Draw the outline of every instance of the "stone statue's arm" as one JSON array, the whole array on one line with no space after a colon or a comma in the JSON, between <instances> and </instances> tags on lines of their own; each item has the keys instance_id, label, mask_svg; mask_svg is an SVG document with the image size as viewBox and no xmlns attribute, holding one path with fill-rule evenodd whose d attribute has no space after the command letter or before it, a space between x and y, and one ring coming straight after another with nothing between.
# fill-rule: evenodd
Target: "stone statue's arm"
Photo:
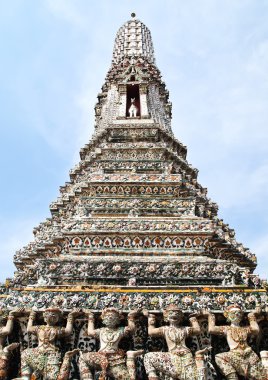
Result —
<instances>
[{"instance_id":1,"label":"stone statue's arm","mask_svg":"<svg viewBox=\"0 0 268 380\"><path fill-rule=\"evenodd\" d=\"M93 336L94 337L98 336L98 330L95 329L94 318L94 314L92 312L88 312L88 326L87 333L89 336Z\"/></svg>"},{"instance_id":2,"label":"stone statue's arm","mask_svg":"<svg viewBox=\"0 0 268 380\"><path fill-rule=\"evenodd\" d=\"M64 336L70 336L72 334L73 330L73 326L75 314L75 312L71 312L68 314L66 326L64 330L63 329L64 333Z\"/></svg>"},{"instance_id":3,"label":"stone statue's arm","mask_svg":"<svg viewBox=\"0 0 268 380\"><path fill-rule=\"evenodd\" d=\"M128 314L127 319L128 317L128 323L126 331L128 333L132 333L132 334L134 333L136 329L135 318L137 314L137 311L133 310L135 311L130 311Z\"/></svg>"},{"instance_id":4,"label":"stone statue's arm","mask_svg":"<svg viewBox=\"0 0 268 380\"><path fill-rule=\"evenodd\" d=\"M200 326L198 321L196 317L195 318L194 316L189 319L191 327L190 334L191 335L199 335L201 332Z\"/></svg>"},{"instance_id":5,"label":"stone statue's arm","mask_svg":"<svg viewBox=\"0 0 268 380\"><path fill-rule=\"evenodd\" d=\"M156 318L154 314L149 314L148 317L148 335L151 336L163 336L163 329L161 328L156 328L155 326Z\"/></svg>"},{"instance_id":6,"label":"stone statue's arm","mask_svg":"<svg viewBox=\"0 0 268 380\"><path fill-rule=\"evenodd\" d=\"M253 312L248 314L248 318L250 326L250 331L251 335L258 335L260 331L258 323L256 319L256 314Z\"/></svg>"},{"instance_id":7,"label":"stone statue's arm","mask_svg":"<svg viewBox=\"0 0 268 380\"><path fill-rule=\"evenodd\" d=\"M208 332L211 334L220 335L224 334L224 326L216 326L215 323L215 315L210 313L208 313Z\"/></svg>"},{"instance_id":8,"label":"stone statue's arm","mask_svg":"<svg viewBox=\"0 0 268 380\"><path fill-rule=\"evenodd\" d=\"M30 313L28 322L27 327L27 332L30 333L34 333L35 335L37 328L37 327L33 325L34 321L35 321L36 315L37 314L33 309Z\"/></svg>"},{"instance_id":9,"label":"stone statue's arm","mask_svg":"<svg viewBox=\"0 0 268 380\"><path fill-rule=\"evenodd\" d=\"M1 335L5 335L5 336L9 335L12 331L13 330L14 322L15 317L12 311L11 311L8 316L6 324L6 326L4 326L1 330Z\"/></svg>"},{"instance_id":10,"label":"stone statue's arm","mask_svg":"<svg viewBox=\"0 0 268 380\"><path fill-rule=\"evenodd\" d=\"M9 355L11 352L20 346L20 343L11 343L10 345L6 346L3 350L3 352Z\"/></svg>"}]
</instances>

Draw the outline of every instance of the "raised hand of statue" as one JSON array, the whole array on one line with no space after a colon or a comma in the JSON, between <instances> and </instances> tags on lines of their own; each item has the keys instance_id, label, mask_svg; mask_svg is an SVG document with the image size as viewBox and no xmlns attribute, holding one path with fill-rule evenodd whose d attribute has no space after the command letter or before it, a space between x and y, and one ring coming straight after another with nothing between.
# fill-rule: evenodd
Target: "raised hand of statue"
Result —
<instances>
[{"instance_id":1,"label":"raised hand of statue","mask_svg":"<svg viewBox=\"0 0 268 380\"><path fill-rule=\"evenodd\" d=\"M4 348L6 349L4 350L7 350L9 352L14 350L20 346L20 343L12 343Z\"/></svg>"},{"instance_id":2,"label":"raised hand of statue","mask_svg":"<svg viewBox=\"0 0 268 380\"><path fill-rule=\"evenodd\" d=\"M133 318L137 316L139 314L139 310L133 310L128 313L128 318L130 317L134 317Z\"/></svg>"},{"instance_id":3,"label":"raised hand of statue","mask_svg":"<svg viewBox=\"0 0 268 380\"><path fill-rule=\"evenodd\" d=\"M77 308L75 309L74 309L67 315L70 316L71 316L75 318L78 316L83 314L83 311L81 309Z\"/></svg>"},{"instance_id":4,"label":"raised hand of statue","mask_svg":"<svg viewBox=\"0 0 268 380\"><path fill-rule=\"evenodd\" d=\"M190 321L194 319L201 319L205 317L206 315L203 314L202 311L197 311L199 312L192 313L189 315L189 319Z\"/></svg>"},{"instance_id":5,"label":"raised hand of statue","mask_svg":"<svg viewBox=\"0 0 268 380\"><path fill-rule=\"evenodd\" d=\"M258 323L263 320L265 319L265 317L263 313L262 314L262 310L261 307L257 306L253 311L248 314L248 318L249 320L253 320L255 319Z\"/></svg>"},{"instance_id":6,"label":"raised hand of statue","mask_svg":"<svg viewBox=\"0 0 268 380\"><path fill-rule=\"evenodd\" d=\"M248 313L248 319L252 321L253 320L255 320L257 323L265 319L264 315L260 315L260 314L255 312L255 311Z\"/></svg>"},{"instance_id":7,"label":"raised hand of statue","mask_svg":"<svg viewBox=\"0 0 268 380\"><path fill-rule=\"evenodd\" d=\"M89 318L87 319L94 320L94 314L91 310L87 309L83 309L83 313Z\"/></svg>"},{"instance_id":8,"label":"raised hand of statue","mask_svg":"<svg viewBox=\"0 0 268 380\"><path fill-rule=\"evenodd\" d=\"M29 314L29 318L34 319L36 318L38 312L37 311L32 309Z\"/></svg>"},{"instance_id":9,"label":"raised hand of statue","mask_svg":"<svg viewBox=\"0 0 268 380\"><path fill-rule=\"evenodd\" d=\"M142 309L142 314L146 317L148 318L149 314L149 311L146 309Z\"/></svg>"},{"instance_id":10,"label":"raised hand of statue","mask_svg":"<svg viewBox=\"0 0 268 380\"><path fill-rule=\"evenodd\" d=\"M9 314L10 316L14 316L14 317L23 315L23 314L25 310L25 309L21 307L22 308L16 308L10 311Z\"/></svg>"},{"instance_id":11,"label":"raised hand of statue","mask_svg":"<svg viewBox=\"0 0 268 380\"><path fill-rule=\"evenodd\" d=\"M213 315L209 309L201 309L199 313L199 315L206 317L210 317L209 316Z\"/></svg>"},{"instance_id":12,"label":"raised hand of statue","mask_svg":"<svg viewBox=\"0 0 268 380\"><path fill-rule=\"evenodd\" d=\"M8 314L7 310L1 310L1 314L0 333L0 352L3 347L4 347L6 338L12 332L14 325L15 314L14 311L10 311ZM3 322L7 319L5 326L3 326Z\"/></svg>"}]
</instances>

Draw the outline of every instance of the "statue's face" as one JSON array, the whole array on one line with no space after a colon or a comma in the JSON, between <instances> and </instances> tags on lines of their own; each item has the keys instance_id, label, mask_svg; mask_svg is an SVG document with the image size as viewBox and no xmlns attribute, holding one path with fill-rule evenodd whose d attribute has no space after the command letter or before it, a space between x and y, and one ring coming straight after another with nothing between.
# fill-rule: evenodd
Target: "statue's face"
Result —
<instances>
[{"instance_id":1,"label":"statue's face","mask_svg":"<svg viewBox=\"0 0 268 380\"><path fill-rule=\"evenodd\" d=\"M120 319L117 313L113 312L107 312L104 317L103 320L103 324L108 327L114 328L115 327L120 324Z\"/></svg>"},{"instance_id":2,"label":"statue's face","mask_svg":"<svg viewBox=\"0 0 268 380\"><path fill-rule=\"evenodd\" d=\"M178 310L170 310L167 315L166 319L168 322L179 323L181 322L182 318L181 312Z\"/></svg>"},{"instance_id":3,"label":"statue's face","mask_svg":"<svg viewBox=\"0 0 268 380\"><path fill-rule=\"evenodd\" d=\"M52 326L56 325L59 319L59 315L57 313L51 312L46 312L44 315L44 319L47 324L51 326Z\"/></svg>"},{"instance_id":4,"label":"statue's face","mask_svg":"<svg viewBox=\"0 0 268 380\"><path fill-rule=\"evenodd\" d=\"M227 320L232 323L240 323L242 320L243 316L243 312L238 308L233 308L229 310L227 316Z\"/></svg>"}]
</instances>

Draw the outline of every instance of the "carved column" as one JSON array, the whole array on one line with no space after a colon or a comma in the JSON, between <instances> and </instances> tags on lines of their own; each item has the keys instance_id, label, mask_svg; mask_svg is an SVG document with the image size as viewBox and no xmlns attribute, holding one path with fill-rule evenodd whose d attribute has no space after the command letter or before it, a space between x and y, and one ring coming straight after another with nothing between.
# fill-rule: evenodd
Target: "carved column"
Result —
<instances>
[{"instance_id":1,"label":"carved column","mask_svg":"<svg viewBox=\"0 0 268 380\"><path fill-rule=\"evenodd\" d=\"M119 84L118 88L119 94L119 102L118 113L118 117L125 117L126 115L127 96L127 89L125 84Z\"/></svg>"},{"instance_id":2,"label":"carved column","mask_svg":"<svg viewBox=\"0 0 268 380\"><path fill-rule=\"evenodd\" d=\"M149 116L148 113L147 96L147 85L143 84L141 84L139 88L140 90L140 109L141 117L145 117L145 118Z\"/></svg>"}]
</instances>

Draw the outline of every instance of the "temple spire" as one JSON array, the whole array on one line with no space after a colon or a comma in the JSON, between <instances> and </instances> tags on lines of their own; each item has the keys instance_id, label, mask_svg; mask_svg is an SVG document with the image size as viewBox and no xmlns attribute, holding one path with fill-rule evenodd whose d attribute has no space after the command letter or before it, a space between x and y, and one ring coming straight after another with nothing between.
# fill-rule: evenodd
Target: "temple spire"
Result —
<instances>
[{"instance_id":1,"label":"temple spire","mask_svg":"<svg viewBox=\"0 0 268 380\"><path fill-rule=\"evenodd\" d=\"M98 96L98 102L95 107L96 117L96 122L95 127L97 135L113 124L122 124L127 120L129 124L138 124L142 126L155 123L163 130L173 136L171 128L172 106L169 100L169 93L162 78L161 74L155 63L154 49L150 30L140 20L136 19L136 13L131 13L131 19L121 26L116 35L113 52L112 64L106 76L104 85L101 92Z\"/></svg>"}]
</instances>

